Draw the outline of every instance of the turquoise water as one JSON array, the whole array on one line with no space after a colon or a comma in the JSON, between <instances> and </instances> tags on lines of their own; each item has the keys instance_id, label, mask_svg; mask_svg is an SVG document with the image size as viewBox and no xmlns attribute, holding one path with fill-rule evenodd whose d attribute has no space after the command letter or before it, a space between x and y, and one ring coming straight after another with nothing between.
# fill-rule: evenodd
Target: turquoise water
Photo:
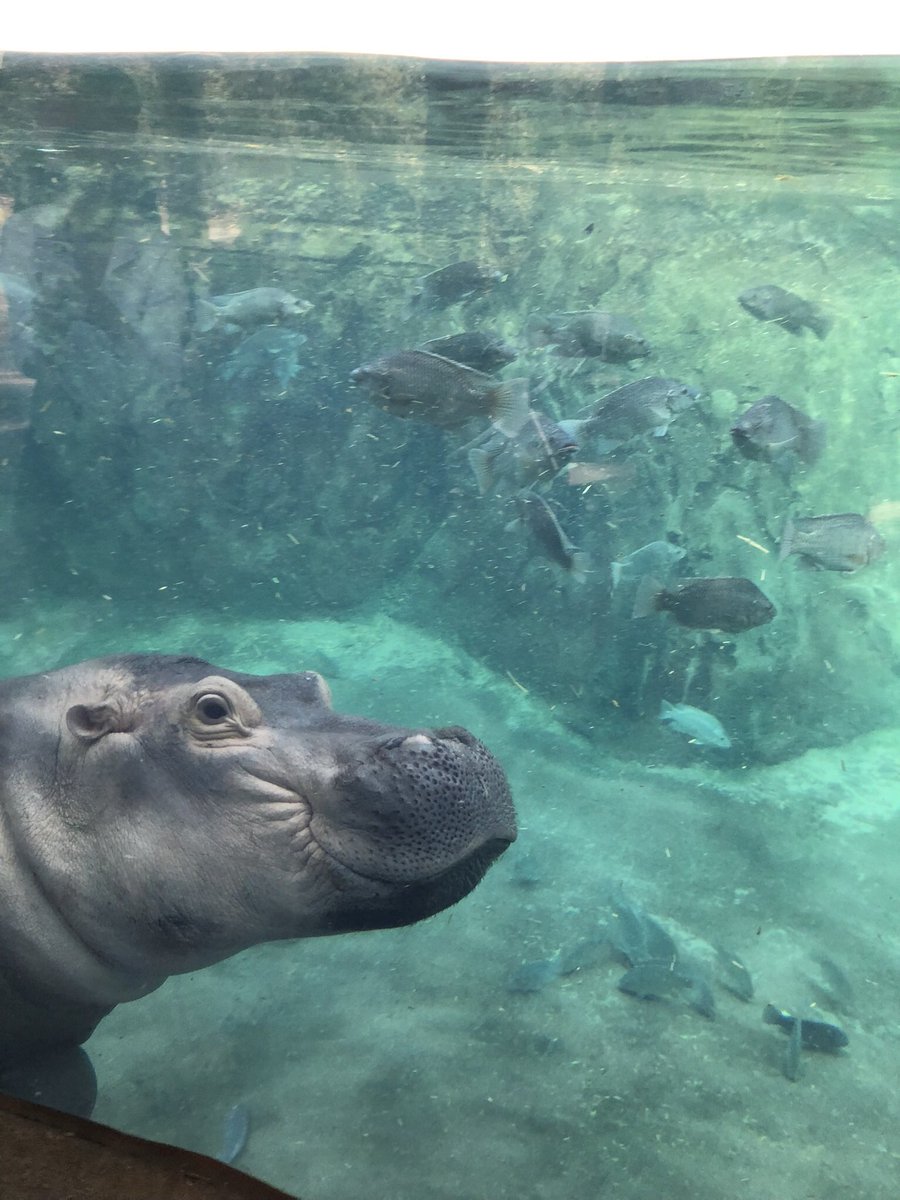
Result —
<instances>
[{"instance_id":1,"label":"turquoise water","mask_svg":"<svg viewBox=\"0 0 900 1200\"><path fill-rule=\"evenodd\" d=\"M241 1167L303 1197L651 1196L896 1195L899 952L893 919L900 774L897 751L900 347L896 328L899 66L891 61L528 70L343 60L51 62L5 59L0 70L0 548L0 668L11 676L116 651L190 652L232 670L320 670L340 710L413 725L462 723L484 739L508 770L521 820L520 840L459 907L412 929L258 948L117 1009L89 1044L101 1083L96 1118L135 1132L217 1154L228 1107L241 1102L252 1118ZM532 406L558 422L641 377L671 376L700 394L660 438L645 428L612 449L587 440L576 456L603 477L571 485L564 471L535 485L588 563L583 583L553 564L513 521L512 485L479 495L465 449L490 426L487 411L450 430L383 412L349 374L379 356L465 329L494 332L518 353L502 377L527 379ZM775 620L743 632L685 628L666 615L634 621L631 594L612 587L611 563L658 539L684 552L671 577L751 579L776 606ZM703 1018L682 991L654 1003L617 990L623 966L603 940L621 893L661 923L715 988L716 1019ZM777 556L786 519L852 512L870 519L885 551L856 572L816 570ZM634 323L651 353L625 362L559 354L528 339L529 317L599 308ZM728 431L739 413L773 392L828 429L820 459L741 457ZM799 1080L784 1077L785 1037L760 1019L765 1003L841 1025L851 1040L839 1055L804 1052ZM487 293L440 308L411 302L421 276L471 258L504 276ZM754 319L736 297L764 283L790 290L828 319L826 337ZM209 297L277 287L312 308L203 330ZM702 746L658 722L661 701L691 704L721 721L731 747ZM756 994L744 1002L715 981L716 946L746 963ZM517 969L538 960L581 964L530 993L516 989Z\"/></svg>"}]
</instances>

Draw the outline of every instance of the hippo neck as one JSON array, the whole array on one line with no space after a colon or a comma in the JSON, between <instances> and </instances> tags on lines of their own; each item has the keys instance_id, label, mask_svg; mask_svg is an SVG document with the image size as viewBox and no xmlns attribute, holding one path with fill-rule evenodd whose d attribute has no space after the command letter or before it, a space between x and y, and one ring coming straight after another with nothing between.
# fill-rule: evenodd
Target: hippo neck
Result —
<instances>
[{"instance_id":1,"label":"hippo neck","mask_svg":"<svg viewBox=\"0 0 900 1200\"><path fill-rule=\"evenodd\" d=\"M0 818L0 910L3 914L2 943L0 947L0 1063L8 1054L10 1045L22 1038L31 1044L79 1042L89 1035L99 1019L119 1003L147 994L164 982L162 977L140 980L95 953L45 893L30 861L19 852L5 822Z\"/></svg>"}]
</instances>

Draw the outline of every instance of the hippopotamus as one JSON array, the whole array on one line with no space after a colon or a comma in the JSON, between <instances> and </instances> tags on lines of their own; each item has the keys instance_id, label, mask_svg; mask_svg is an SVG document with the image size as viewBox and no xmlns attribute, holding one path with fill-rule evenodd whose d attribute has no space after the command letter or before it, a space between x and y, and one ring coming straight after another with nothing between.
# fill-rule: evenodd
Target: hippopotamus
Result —
<instances>
[{"instance_id":1,"label":"hippopotamus","mask_svg":"<svg viewBox=\"0 0 900 1200\"><path fill-rule=\"evenodd\" d=\"M225 670L191 657L151 654L106 657L0 683L0 1090L83 1116L92 1112L97 1082L82 1044L114 1006L146 996L172 974L194 971L262 942L404 926L439 912L467 895L516 836L515 814L504 771L482 743L462 728L407 729L333 712L326 682L315 672L258 676Z\"/></svg>"}]
</instances>

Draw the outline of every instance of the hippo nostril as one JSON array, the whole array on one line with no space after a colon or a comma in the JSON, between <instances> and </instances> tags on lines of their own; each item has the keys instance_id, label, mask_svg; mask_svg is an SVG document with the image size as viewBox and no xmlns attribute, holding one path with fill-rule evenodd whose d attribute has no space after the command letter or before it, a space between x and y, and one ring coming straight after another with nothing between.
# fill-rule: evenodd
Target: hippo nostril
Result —
<instances>
[{"instance_id":1,"label":"hippo nostril","mask_svg":"<svg viewBox=\"0 0 900 1200\"><path fill-rule=\"evenodd\" d=\"M407 737L400 743L403 748L421 749L426 748L433 748L434 744L433 740L425 734L415 734Z\"/></svg>"}]
</instances>

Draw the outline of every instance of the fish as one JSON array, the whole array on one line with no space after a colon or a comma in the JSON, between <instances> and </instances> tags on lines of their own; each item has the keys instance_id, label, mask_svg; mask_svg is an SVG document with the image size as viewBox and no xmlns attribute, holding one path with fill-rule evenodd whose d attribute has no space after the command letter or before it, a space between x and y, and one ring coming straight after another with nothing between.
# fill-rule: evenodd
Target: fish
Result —
<instances>
[{"instance_id":1,"label":"fish","mask_svg":"<svg viewBox=\"0 0 900 1200\"><path fill-rule=\"evenodd\" d=\"M687 992L688 1003L709 1020L715 1018L715 1002L709 983L700 973L673 962L648 960L629 969L618 981L617 986L621 991L641 999L663 999Z\"/></svg>"},{"instance_id":2,"label":"fish","mask_svg":"<svg viewBox=\"0 0 900 1200\"><path fill-rule=\"evenodd\" d=\"M537 960L524 963L513 972L507 982L507 990L513 993L530 994L539 991L562 975L561 963L558 958L543 960Z\"/></svg>"},{"instance_id":3,"label":"fish","mask_svg":"<svg viewBox=\"0 0 900 1200\"><path fill-rule=\"evenodd\" d=\"M785 1077L791 1081L798 1081L801 1075L802 1027L802 1023L799 1018L793 1017L784 1056L782 1067Z\"/></svg>"},{"instance_id":4,"label":"fish","mask_svg":"<svg viewBox=\"0 0 900 1200\"><path fill-rule=\"evenodd\" d=\"M198 300L196 308L196 330L203 333L218 329L228 332L270 323L281 318L306 315L314 305L280 288L272 287L261 287L237 293L224 294Z\"/></svg>"},{"instance_id":5,"label":"fish","mask_svg":"<svg viewBox=\"0 0 900 1200\"><path fill-rule=\"evenodd\" d=\"M553 420L538 412L530 411L526 422L518 433L511 439L498 430L491 431L484 443L469 450L468 457L480 494L484 495L493 489L500 480L508 478L517 489L527 488L539 482L552 479L578 450L578 442Z\"/></svg>"},{"instance_id":6,"label":"fish","mask_svg":"<svg viewBox=\"0 0 900 1200\"><path fill-rule=\"evenodd\" d=\"M872 524L859 513L843 513L793 519L788 517L782 533L779 551L779 562L792 555L799 555L804 565L826 570L851 573L869 564L884 552L887 544Z\"/></svg>"},{"instance_id":7,"label":"fish","mask_svg":"<svg viewBox=\"0 0 900 1200\"><path fill-rule=\"evenodd\" d=\"M619 890L610 899L611 914L607 929L607 935L612 948L632 967L648 962L673 964L679 959L676 944L667 931L638 905L628 900Z\"/></svg>"},{"instance_id":8,"label":"fish","mask_svg":"<svg viewBox=\"0 0 900 1200\"><path fill-rule=\"evenodd\" d=\"M468 331L426 341L418 348L433 353L485 373L493 373L514 361L517 356L516 351L498 337L479 331Z\"/></svg>"},{"instance_id":9,"label":"fish","mask_svg":"<svg viewBox=\"0 0 900 1200\"><path fill-rule=\"evenodd\" d=\"M584 582L588 567L588 557L574 545L562 529L546 500L531 489L525 489L516 494L515 501L519 516L507 528L522 527L527 529L543 556L563 569L577 582Z\"/></svg>"},{"instance_id":10,"label":"fish","mask_svg":"<svg viewBox=\"0 0 900 1200\"><path fill-rule=\"evenodd\" d=\"M737 633L771 622L776 614L775 606L751 580L740 577L688 578L675 580L669 588L651 576L646 576L639 585L632 614L633 618L643 618L658 612L667 612L683 627L694 629L713 629L731 633Z\"/></svg>"},{"instance_id":11,"label":"fish","mask_svg":"<svg viewBox=\"0 0 900 1200\"><path fill-rule=\"evenodd\" d=\"M779 325L793 334L801 335L807 327L822 341L832 326L832 320L816 305L777 285L766 284L745 289L738 297L738 301L747 312L762 321Z\"/></svg>"},{"instance_id":12,"label":"fish","mask_svg":"<svg viewBox=\"0 0 900 1200\"><path fill-rule=\"evenodd\" d=\"M473 299L490 291L498 283L505 281L507 276L497 269L471 260L462 260L427 274L418 280L410 304L432 310L445 308L452 304Z\"/></svg>"},{"instance_id":13,"label":"fish","mask_svg":"<svg viewBox=\"0 0 900 1200\"><path fill-rule=\"evenodd\" d=\"M621 443L633 437L650 432L659 437L664 436L672 422L699 399L699 392L676 380L663 377L648 377L627 384L606 395L590 407L586 416L562 424L581 439L599 435Z\"/></svg>"},{"instance_id":14,"label":"fish","mask_svg":"<svg viewBox=\"0 0 900 1200\"><path fill-rule=\"evenodd\" d=\"M814 420L776 395L770 395L762 398L736 418L730 429L731 436L735 446L744 457L755 460L778 461L791 454L810 465L818 461L825 446L826 422Z\"/></svg>"},{"instance_id":15,"label":"fish","mask_svg":"<svg viewBox=\"0 0 900 1200\"><path fill-rule=\"evenodd\" d=\"M800 1040L803 1048L833 1053L849 1044L849 1037L839 1026L819 1020L801 1019L779 1009L771 1003L765 1006L762 1018L765 1023L778 1026L789 1035L792 1031L796 1020L800 1019Z\"/></svg>"},{"instance_id":16,"label":"fish","mask_svg":"<svg viewBox=\"0 0 900 1200\"><path fill-rule=\"evenodd\" d=\"M533 347L555 346L556 354L567 357L597 357L606 362L626 362L649 355L652 349L646 338L629 319L606 311L588 310L549 315L531 314L526 323L526 338Z\"/></svg>"},{"instance_id":17,"label":"fish","mask_svg":"<svg viewBox=\"0 0 900 1200\"><path fill-rule=\"evenodd\" d=\"M686 552L683 548L662 540L649 543L611 563L612 586L614 590L624 583L637 583L645 576L663 577L681 560L685 557Z\"/></svg>"},{"instance_id":18,"label":"fish","mask_svg":"<svg viewBox=\"0 0 900 1200\"><path fill-rule=\"evenodd\" d=\"M722 725L715 716L700 709L683 703L674 704L662 699L659 721L687 737L695 744L723 749L728 749L732 744Z\"/></svg>"},{"instance_id":19,"label":"fish","mask_svg":"<svg viewBox=\"0 0 900 1200\"><path fill-rule=\"evenodd\" d=\"M295 330L277 326L265 325L243 338L219 367L217 373L225 382L237 379L245 382L251 380L263 381L271 376L282 388L286 388L298 373L301 365L298 351L307 341L305 335Z\"/></svg>"},{"instance_id":20,"label":"fish","mask_svg":"<svg viewBox=\"0 0 900 1200\"><path fill-rule=\"evenodd\" d=\"M610 948L608 940L600 934L584 938L559 954L560 971L562 975L569 975L589 968L607 963L610 957Z\"/></svg>"},{"instance_id":21,"label":"fish","mask_svg":"<svg viewBox=\"0 0 900 1200\"><path fill-rule=\"evenodd\" d=\"M500 382L488 375L437 354L420 350L407 350L382 357L353 371L350 377L352 383L367 388L375 405L393 416L425 421L445 429L457 429L474 417L490 417L500 431L513 438L529 420L528 381L520 378Z\"/></svg>"},{"instance_id":22,"label":"fish","mask_svg":"<svg viewBox=\"0 0 900 1200\"><path fill-rule=\"evenodd\" d=\"M222 1140L222 1148L217 1156L218 1160L227 1164L235 1163L246 1147L249 1138L250 1128L250 1113L246 1105L242 1103L237 1103L228 1110L223 1123Z\"/></svg>"},{"instance_id":23,"label":"fish","mask_svg":"<svg viewBox=\"0 0 900 1200\"><path fill-rule=\"evenodd\" d=\"M751 1000L754 994L754 986L748 969L739 957L721 946L715 946L716 956L717 978L721 985L740 999L746 1001Z\"/></svg>"},{"instance_id":24,"label":"fish","mask_svg":"<svg viewBox=\"0 0 900 1200\"><path fill-rule=\"evenodd\" d=\"M814 960L819 968L818 978L811 979L809 982L829 1009L847 1015L853 1015L856 1004L853 984L845 971L828 956L820 956Z\"/></svg>"}]
</instances>

